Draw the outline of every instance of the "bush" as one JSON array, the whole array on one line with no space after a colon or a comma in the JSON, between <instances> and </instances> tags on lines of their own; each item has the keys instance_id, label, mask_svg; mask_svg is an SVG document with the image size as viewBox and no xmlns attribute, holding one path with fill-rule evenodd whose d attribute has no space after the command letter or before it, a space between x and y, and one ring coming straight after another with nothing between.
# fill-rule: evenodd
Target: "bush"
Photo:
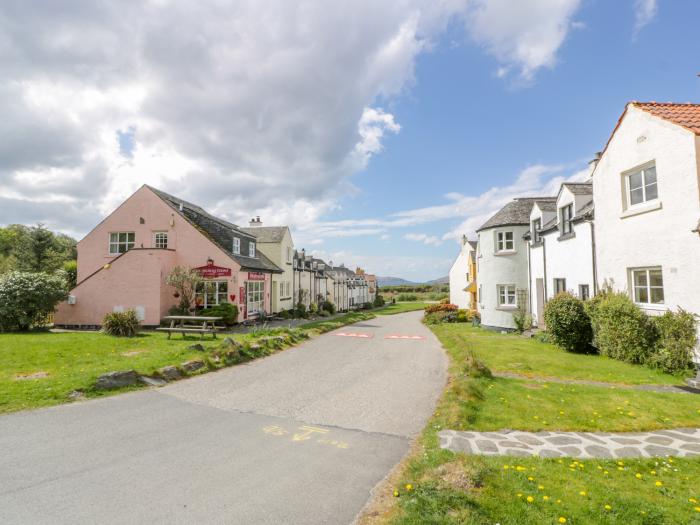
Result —
<instances>
[{"instance_id":1,"label":"bush","mask_svg":"<svg viewBox=\"0 0 700 525\"><path fill-rule=\"evenodd\" d=\"M455 312L458 310L458 306L453 304L437 303L439 304L433 304L426 306L425 310L426 314L438 312Z\"/></svg>"},{"instance_id":2,"label":"bush","mask_svg":"<svg viewBox=\"0 0 700 525\"><path fill-rule=\"evenodd\" d=\"M565 350L571 352L583 353L590 352L593 335L591 320L585 308L583 301L566 292L562 292L557 295L545 305L544 318L548 332L553 342Z\"/></svg>"},{"instance_id":3,"label":"bush","mask_svg":"<svg viewBox=\"0 0 700 525\"><path fill-rule=\"evenodd\" d=\"M697 343L696 320L693 314L680 309L676 313L669 311L658 317L651 318L659 335L655 351L651 356L649 364L668 373L681 373L692 367L693 349Z\"/></svg>"},{"instance_id":4,"label":"bush","mask_svg":"<svg viewBox=\"0 0 700 525\"><path fill-rule=\"evenodd\" d=\"M373 303L374 307L381 307L385 305L386 303L384 298L382 295L378 294L375 298Z\"/></svg>"},{"instance_id":5,"label":"bush","mask_svg":"<svg viewBox=\"0 0 700 525\"><path fill-rule=\"evenodd\" d=\"M594 343L601 354L612 358L631 363L647 364L653 352L657 338L655 327L650 318L637 307L625 293L603 293L588 302L586 310L591 319L594 336Z\"/></svg>"},{"instance_id":6,"label":"bush","mask_svg":"<svg viewBox=\"0 0 700 525\"><path fill-rule=\"evenodd\" d=\"M311 303L309 307L309 313L312 314L312 315L317 313L318 311L318 305L315 303Z\"/></svg>"},{"instance_id":7,"label":"bush","mask_svg":"<svg viewBox=\"0 0 700 525\"><path fill-rule=\"evenodd\" d=\"M62 269L65 274L69 289L75 288L77 281L77 260L70 260L63 263L63 267Z\"/></svg>"},{"instance_id":8,"label":"bush","mask_svg":"<svg viewBox=\"0 0 700 525\"><path fill-rule=\"evenodd\" d=\"M324 309L318 311L318 315L321 317L330 317L330 312Z\"/></svg>"},{"instance_id":9,"label":"bush","mask_svg":"<svg viewBox=\"0 0 700 525\"><path fill-rule=\"evenodd\" d=\"M319 314L321 310L326 312L330 315L332 315L336 313L336 309L335 305L331 302L327 300L324 300L319 306Z\"/></svg>"},{"instance_id":10,"label":"bush","mask_svg":"<svg viewBox=\"0 0 700 525\"><path fill-rule=\"evenodd\" d=\"M413 302L418 300L418 296L414 293L400 293L396 298L397 301L402 302Z\"/></svg>"},{"instance_id":11,"label":"bush","mask_svg":"<svg viewBox=\"0 0 700 525\"><path fill-rule=\"evenodd\" d=\"M68 295L67 283L62 276L43 273L19 272L11 272L0 276L0 330L28 330L33 326L42 325L46 323L47 316L52 313L59 302L66 299Z\"/></svg>"},{"instance_id":12,"label":"bush","mask_svg":"<svg viewBox=\"0 0 700 525\"><path fill-rule=\"evenodd\" d=\"M296 306L294 310L294 313L295 317L304 319L308 317L306 305L302 302L299 302Z\"/></svg>"},{"instance_id":13,"label":"bush","mask_svg":"<svg viewBox=\"0 0 700 525\"><path fill-rule=\"evenodd\" d=\"M473 313L470 311L465 309L461 309L457 311L456 322L463 323L469 322L471 321L473 317Z\"/></svg>"},{"instance_id":14,"label":"bush","mask_svg":"<svg viewBox=\"0 0 700 525\"><path fill-rule=\"evenodd\" d=\"M522 334L526 330L532 328L532 318L531 316L524 307L519 307L513 314L513 319L517 332Z\"/></svg>"},{"instance_id":15,"label":"bush","mask_svg":"<svg viewBox=\"0 0 700 525\"><path fill-rule=\"evenodd\" d=\"M139 332L140 326L140 322L134 310L130 309L123 312L115 312L109 313L103 318L102 327L102 331L109 335L120 337L134 337Z\"/></svg>"},{"instance_id":16,"label":"bush","mask_svg":"<svg viewBox=\"0 0 700 525\"><path fill-rule=\"evenodd\" d=\"M232 326L238 323L238 317L239 311L237 306L229 303L223 303L218 305L200 310L197 314L201 316L222 317L222 322L227 326Z\"/></svg>"},{"instance_id":17,"label":"bush","mask_svg":"<svg viewBox=\"0 0 700 525\"><path fill-rule=\"evenodd\" d=\"M424 322L429 325L439 324L444 323L450 323L457 322L457 310L451 310L453 311L446 310L448 311L437 311L425 314L424 318Z\"/></svg>"}]
</instances>

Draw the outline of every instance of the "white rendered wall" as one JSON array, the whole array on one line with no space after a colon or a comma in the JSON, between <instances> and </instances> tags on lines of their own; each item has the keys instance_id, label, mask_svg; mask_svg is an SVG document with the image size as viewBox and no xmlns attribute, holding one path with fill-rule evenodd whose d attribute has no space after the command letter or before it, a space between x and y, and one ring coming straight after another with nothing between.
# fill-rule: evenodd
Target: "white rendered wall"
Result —
<instances>
[{"instance_id":1,"label":"white rendered wall","mask_svg":"<svg viewBox=\"0 0 700 525\"><path fill-rule=\"evenodd\" d=\"M461 309L467 309L470 307L469 294L465 289L468 283L467 276L469 269L469 255L472 249L468 243L463 243L460 247L460 251L450 270L449 275L450 302L456 305Z\"/></svg>"}]
</instances>

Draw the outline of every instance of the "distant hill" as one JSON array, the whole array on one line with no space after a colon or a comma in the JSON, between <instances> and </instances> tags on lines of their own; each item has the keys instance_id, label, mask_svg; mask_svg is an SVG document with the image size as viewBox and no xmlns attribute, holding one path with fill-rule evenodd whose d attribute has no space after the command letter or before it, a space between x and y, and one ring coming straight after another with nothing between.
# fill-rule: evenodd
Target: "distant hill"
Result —
<instances>
[{"instance_id":1,"label":"distant hill","mask_svg":"<svg viewBox=\"0 0 700 525\"><path fill-rule=\"evenodd\" d=\"M449 276L445 276L440 278L432 280L426 282L426 284L449 284Z\"/></svg>"},{"instance_id":2,"label":"distant hill","mask_svg":"<svg viewBox=\"0 0 700 525\"><path fill-rule=\"evenodd\" d=\"M378 276L377 279L379 287L386 286L391 286L408 285L417 284L415 283L398 277L384 276Z\"/></svg>"}]
</instances>

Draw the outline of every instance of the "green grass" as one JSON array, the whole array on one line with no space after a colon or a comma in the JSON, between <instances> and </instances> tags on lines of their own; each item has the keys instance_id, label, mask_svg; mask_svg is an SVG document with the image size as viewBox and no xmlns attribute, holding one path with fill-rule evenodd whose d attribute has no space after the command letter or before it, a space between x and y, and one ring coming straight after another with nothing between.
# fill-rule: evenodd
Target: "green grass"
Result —
<instances>
[{"instance_id":1,"label":"green grass","mask_svg":"<svg viewBox=\"0 0 700 525\"><path fill-rule=\"evenodd\" d=\"M503 334L462 324L442 324L432 328L446 347L469 347L494 372L511 372L533 377L554 377L565 379L587 380L631 384L683 384L682 378L641 366L633 365L597 355L588 355L568 353L551 344L543 343L533 338L526 338L512 334Z\"/></svg>"},{"instance_id":2,"label":"green grass","mask_svg":"<svg viewBox=\"0 0 700 525\"><path fill-rule=\"evenodd\" d=\"M496 369L520 371L525 364L534 375L556 376L559 372L567 377L600 381L616 370L628 380L639 383L674 383L678 378L597 357L567 354L550 345L513 336L504 336L461 325L439 325L432 328L441 340L450 358L450 381L414 453L401 474L395 505L378 518L363 523L389 522L396 525L441 524L529 524L558 523L561 517L569 524L700 524L700 459L653 459L611 460L583 460L478 456L453 453L439 448L438 433L442 428L484 430L590 430L615 431L700 425L700 396L497 378L488 378L488 372L472 356L477 356ZM536 356L539 350L547 359ZM511 366L520 363L517 370Z\"/></svg>"},{"instance_id":3,"label":"green grass","mask_svg":"<svg viewBox=\"0 0 700 525\"><path fill-rule=\"evenodd\" d=\"M379 309L375 312L378 315L390 315L414 311L423 310L428 304L421 302L398 302L393 304L389 304L383 308Z\"/></svg>"}]
</instances>

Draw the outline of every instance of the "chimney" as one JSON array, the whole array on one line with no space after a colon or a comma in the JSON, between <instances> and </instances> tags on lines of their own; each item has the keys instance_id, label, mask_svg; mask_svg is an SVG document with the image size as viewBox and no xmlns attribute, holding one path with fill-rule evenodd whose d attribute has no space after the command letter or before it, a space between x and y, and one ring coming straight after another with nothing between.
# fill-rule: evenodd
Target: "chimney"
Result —
<instances>
[{"instance_id":1,"label":"chimney","mask_svg":"<svg viewBox=\"0 0 700 525\"><path fill-rule=\"evenodd\" d=\"M595 169L601 157L602 153L603 152L597 151L599 152L596 152L593 159L589 161L588 166L589 164L589 174L593 174L592 173Z\"/></svg>"},{"instance_id":2,"label":"chimney","mask_svg":"<svg viewBox=\"0 0 700 525\"><path fill-rule=\"evenodd\" d=\"M261 221L260 216L255 216L257 217L252 218L249 223L249 227L260 227L262 226L262 222Z\"/></svg>"}]
</instances>

